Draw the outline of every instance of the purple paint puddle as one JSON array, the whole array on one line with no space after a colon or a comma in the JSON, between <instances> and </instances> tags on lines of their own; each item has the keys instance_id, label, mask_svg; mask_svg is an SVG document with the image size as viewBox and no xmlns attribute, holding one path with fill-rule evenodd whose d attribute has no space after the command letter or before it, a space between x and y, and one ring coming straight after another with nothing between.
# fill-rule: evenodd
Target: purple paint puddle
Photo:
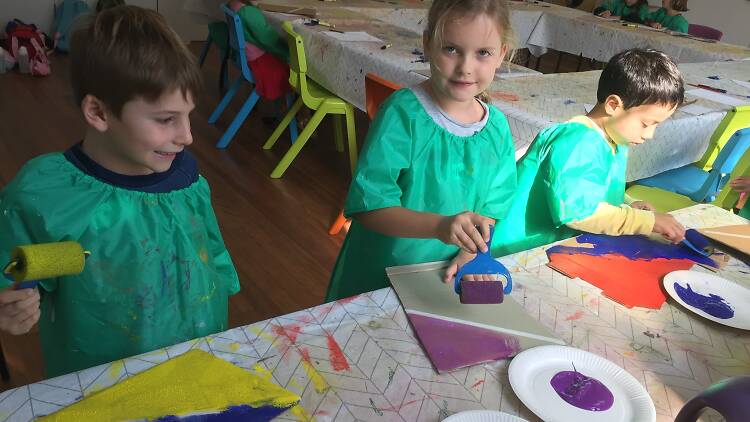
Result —
<instances>
[{"instance_id":1,"label":"purple paint puddle","mask_svg":"<svg viewBox=\"0 0 750 422\"><path fill-rule=\"evenodd\" d=\"M591 411L605 411L611 408L614 402L614 397L611 391L602 383L594 378L588 377L575 370L558 372L550 381L551 386L564 401L580 409Z\"/></svg>"},{"instance_id":2,"label":"purple paint puddle","mask_svg":"<svg viewBox=\"0 0 750 422\"><path fill-rule=\"evenodd\" d=\"M689 283L686 283L687 288L683 287L677 282L674 282L674 288L679 297L687 304L695 308L699 309L712 316L722 319L728 319L734 316L733 308L720 296L713 294L709 294L709 296L705 296L693 291Z\"/></svg>"}]
</instances>

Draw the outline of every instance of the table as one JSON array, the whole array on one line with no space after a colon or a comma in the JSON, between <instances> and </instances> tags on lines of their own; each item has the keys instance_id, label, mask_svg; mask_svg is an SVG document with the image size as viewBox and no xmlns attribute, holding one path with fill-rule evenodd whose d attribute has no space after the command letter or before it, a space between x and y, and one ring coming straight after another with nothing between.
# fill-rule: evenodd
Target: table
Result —
<instances>
[{"instance_id":1,"label":"table","mask_svg":"<svg viewBox=\"0 0 750 422\"><path fill-rule=\"evenodd\" d=\"M0 421L27 421L75 402L83 396L112 385L132 375L194 348L202 349L244 368L259 364L272 373L274 382L299 394L305 411L317 421L375 420L436 421L460 410L487 408L518 415L532 422L540 420L521 404L508 384L508 360L483 364L441 375L434 371L415 338L394 291L387 288L248 325L152 352L6 391L0 394ZM578 279L570 279L546 267L545 246L502 258L502 262L513 272L514 290L511 297L568 344L605 357L628 371L647 389L655 404L658 421L671 421L685 401L719 379L750 372L750 333L716 324L687 312L670 300L658 310L628 309L600 295L600 290ZM748 222L712 205L697 205L674 213L681 222L691 227L705 227ZM750 275L746 265L733 259L718 274L750 288ZM329 335L341 348L351 369L334 370L329 357ZM304 368L301 353L309 354L314 369ZM293 416L287 413L280 419L292 420Z\"/></svg>"}]
</instances>

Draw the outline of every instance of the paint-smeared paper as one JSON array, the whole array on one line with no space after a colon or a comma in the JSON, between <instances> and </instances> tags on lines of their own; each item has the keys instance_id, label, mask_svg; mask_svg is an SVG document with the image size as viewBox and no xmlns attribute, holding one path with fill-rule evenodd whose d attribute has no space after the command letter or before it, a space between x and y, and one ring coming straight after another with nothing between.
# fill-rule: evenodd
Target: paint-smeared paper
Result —
<instances>
[{"instance_id":1,"label":"paint-smeared paper","mask_svg":"<svg viewBox=\"0 0 750 422\"><path fill-rule=\"evenodd\" d=\"M269 420L299 402L299 396L241 368L201 350L193 350L125 380L107 389L95 393L72 405L46 417L42 421L72 421L155 419L170 420L189 420L191 414L224 414L229 417L240 413L250 420Z\"/></svg>"},{"instance_id":2,"label":"paint-smeared paper","mask_svg":"<svg viewBox=\"0 0 750 422\"><path fill-rule=\"evenodd\" d=\"M506 297L502 304L481 304L463 305L451 285L443 284L442 277L446 263L432 263L418 265L388 268L387 274L426 353L438 372L446 372L488 361L510 357L527 348L548 344L565 344L539 322L529 315L512 297L523 290L516 290ZM523 285L524 280L534 276L514 272L514 283ZM446 329L455 334L445 336ZM484 347L477 345L482 343L484 337Z\"/></svg>"}]
</instances>

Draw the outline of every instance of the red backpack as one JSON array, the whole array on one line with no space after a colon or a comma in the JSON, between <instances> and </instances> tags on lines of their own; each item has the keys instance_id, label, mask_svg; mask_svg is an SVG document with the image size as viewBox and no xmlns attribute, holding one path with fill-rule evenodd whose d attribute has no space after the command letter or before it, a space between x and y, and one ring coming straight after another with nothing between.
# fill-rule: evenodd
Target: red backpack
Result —
<instances>
[{"instance_id":1,"label":"red backpack","mask_svg":"<svg viewBox=\"0 0 750 422\"><path fill-rule=\"evenodd\" d=\"M41 76L49 75L51 71L49 60L46 51L45 35L42 31L38 30L36 26L32 24L26 24L16 18L15 20L9 22L6 27L7 37L7 49L15 60L19 60L18 51L21 47L25 47L28 53L30 71L32 75Z\"/></svg>"}]
</instances>

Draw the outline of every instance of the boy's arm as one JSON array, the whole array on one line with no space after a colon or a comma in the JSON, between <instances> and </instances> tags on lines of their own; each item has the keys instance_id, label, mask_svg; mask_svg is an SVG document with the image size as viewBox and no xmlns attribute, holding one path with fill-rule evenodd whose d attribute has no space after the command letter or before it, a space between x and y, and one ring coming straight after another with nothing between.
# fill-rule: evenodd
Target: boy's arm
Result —
<instances>
[{"instance_id":1,"label":"boy's arm","mask_svg":"<svg viewBox=\"0 0 750 422\"><path fill-rule=\"evenodd\" d=\"M648 235L652 233L655 221L655 216L653 212L636 209L626 206L617 207L605 202L601 202L597 207L594 213L590 216L580 220L567 223L567 226L576 230L592 233L612 235L633 235L637 234Z\"/></svg>"}]
</instances>

